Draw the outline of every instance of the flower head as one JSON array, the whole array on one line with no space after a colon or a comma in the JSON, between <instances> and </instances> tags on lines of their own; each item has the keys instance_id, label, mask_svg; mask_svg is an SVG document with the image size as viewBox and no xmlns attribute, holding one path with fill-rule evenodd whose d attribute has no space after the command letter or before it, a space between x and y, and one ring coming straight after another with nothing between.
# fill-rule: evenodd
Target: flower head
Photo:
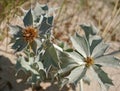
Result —
<instances>
[{"instance_id":1,"label":"flower head","mask_svg":"<svg viewBox=\"0 0 120 91\"><path fill-rule=\"evenodd\" d=\"M66 77L62 79L62 82L71 83L76 83L81 79L85 80L84 79L85 75L89 77L90 76L85 73L89 70L90 70L95 79L98 81L101 86L103 91L107 91L106 86L113 85L112 81L108 76L102 69L101 67L103 66L107 66L120 68L120 59L115 58L114 55L115 54L120 53L120 51L114 52L115 53L105 54L106 49L108 48L108 44L107 44L103 42L101 37L97 35L96 28L95 28L92 26L81 25L85 33L83 36L80 35L76 33L75 35L71 37L71 39L73 46L75 49L75 51L71 52L60 52L58 53L60 57L59 57L61 61L61 68L58 72L59 76L64 74L70 73Z\"/></svg>"},{"instance_id":2,"label":"flower head","mask_svg":"<svg viewBox=\"0 0 120 91\"><path fill-rule=\"evenodd\" d=\"M12 40L14 44L13 44L12 48L16 50L16 52L20 51L27 47L28 45L32 47L31 48L33 51L34 52L36 53L37 48L41 45L41 39L42 39L46 38L42 36L46 35L51 33L50 32L52 26L53 20L53 16L49 16L47 12L44 12L48 10L48 9L44 7L48 7L46 6L48 5L42 6L41 5L37 3L35 8L33 9L28 10L25 14L24 18L23 19L24 27L22 27L18 25L9 25L10 31L11 36L12 34Z\"/></svg>"},{"instance_id":3,"label":"flower head","mask_svg":"<svg viewBox=\"0 0 120 91\"><path fill-rule=\"evenodd\" d=\"M90 57L86 57L88 58L85 58L84 62L86 63L86 67L89 67L94 64L94 59Z\"/></svg>"},{"instance_id":4,"label":"flower head","mask_svg":"<svg viewBox=\"0 0 120 91\"><path fill-rule=\"evenodd\" d=\"M22 33L23 33L23 36L24 40L30 43L34 41L34 39L38 37L38 33L37 29L34 29L36 28L29 26L31 27L26 27Z\"/></svg>"}]
</instances>

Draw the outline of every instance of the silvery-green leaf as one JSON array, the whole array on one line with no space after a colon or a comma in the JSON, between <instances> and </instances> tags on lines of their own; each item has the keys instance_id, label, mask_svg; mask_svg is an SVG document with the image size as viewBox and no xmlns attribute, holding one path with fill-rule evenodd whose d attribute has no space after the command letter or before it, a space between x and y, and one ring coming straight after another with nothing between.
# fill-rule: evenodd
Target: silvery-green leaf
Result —
<instances>
[{"instance_id":1,"label":"silvery-green leaf","mask_svg":"<svg viewBox=\"0 0 120 91\"><path fill-rule=\"evenodd\" d=\"M17 61L15 66L17 70L21 68L22 67L21 64L22 57L18 57Z\"/></svg>"},{"instance_id":2,"label":"silvery-green leaf","mask_svg":"<svg viewBox=\"0 0 120 91\"><path fill-rule=\"evenodd\" d=\"M40 71L40 69L44 70L44 67L42 62L40 60L39 62L35 62L38 64L39 68Z\"/></svg>"},{"instance_id":3,"label":"silvery-green leaf","mask_svg":"<svg viewBox=\"0 0 120 91\"><path fill-rule=\"evenodd\" d=\"M26 81L27 77L25 76L30 73L23 68L19 68L19 70L18 68L15 74L15 75L17 78L18 79L22 79L22 81L20 82Z\"/></svg>"},{"instance_id":4,"label":"silvery-green leaf","mask_svg":"<svg viewBox=\"0 0 120 91\"><path fill-rule=\"evenodd\" d=\"M53 21L54 16L53 18L53 16L49 16L48 18L47 16L47 23L50 25L52 25Z\"/></svg>"},{"instance_id":5,"label":"silvery-green leaf","mask_svg":"<svg viewBox=\"0 0 120 91\"><path fill-rule=\"evenodd\" d=\"M27 82L29 82L30 84L34 84L41 78L37 76L39 75L33 74L32 73L32 77L31 75L27 80Z\"/></svg>"},{"instance_id":6,"label":"silvery-green leaf","mask_svg":"<svg viewBox=\"0 0 120 91\"><path fill-rule=\"evenodd\" d=\"M55 63L58 63L59 62L59 58L58 57L55 49L53 45L51 45L48 49L49 55L51 56Z\"/></svg>"},{"instance_id":7,"label":"silvery-green leaf","mask_svg":"<svg viewBox=\"0 0 120 91\"><path fill-rule=\"evenodd\" d=\"M98 44L94 49L91 56L94 58L96 58L100 56L104 55L105 52L108 47L108 45L102 42Z\"/></svg>"},{"instance_id":8,"label":"silvery-green leaf","mask_svg":"<svg viewBox=\"0 0 120 91\"><path fill-rule=\"evenodd\" d=\"M60 65L61 68L65 68L67 66L72 64L73 65L79 66L79 65L72 57L71 58L69 54L65 52L57 51L60 61L61 64Z\"/></svg>"},{"instance_id":9,"label":"silvery-green leaf","mask_svg":"<svg viewBox=\"0 0 120 91\"><path fill-rule=\"evenodd\" d=\"M90 47L90 53L91 55L94 49L102 40L102 38L100 36L96 35L92 36L91 35L89 39Z\"/></svg>"},{"instance_id":10,"label":"silvery-green leaf","mask_svg":"<svg viewBox=\"0 0 120 91\"><path fill-rule=\"evenodd\" d=\"M75 35L71 37L71 40L74 48L84 57L90 56L89 55L89 46L87 41L85 37L82 37L76 33Z\"/></svg>"},{"instance_id":11,"label":"silvery-green leaf","mask_svg":"<svg viewBox=\"0 0 120 91\"><path fill-rule=\"evenodd\" d=\"M41 15L45 13L45 11L41 8L46 6L47 5L42 5L37 2L35 8L33 10L33 14L34 12L35 16L39 17Z\"/></svg>"},{"instance_id":12,"label":"silvery-green leaf","mask_svg":"<svg viewBox=\"0 0 120 91\"><path fill-rule=\"evenodd\" d=\"M40 54L39 54L37 55L36 56L34 62L38 62L41 61L40 56Z\"/></svg>"},{"instance_id":13,"label":"silvery-green leaf","mask_svg":"<svg viewBox=\"0 0 120 91\"><path fill-rule=\"evenodd\" d=\"M18 52L24 49L28 44L23 38L19 38L21 39L17 39L15 43L12 45L12 49L13 49L17 50L15 51Z\"/></svg>"},{"instance_id":14,"label":"silvery-green leaf","mask_svg":"<svg viewBox=\"0 0 120 91\"><path fill-rule=\"evenodd\" d=\"M77 82L79 82L81 78L82 80L82 76L83 78L85 74L87 69L85 68L82 67L84 66L79 67L81 66L77 67L76 66L73 70L72 69L70 74L69 72L69 75L62 79L62 81L60 83L60 88L61 88L65 85L69 83L72 83L77 84Z\"/></svg>"},{"instance_id":15,"label":"silvery-green leaf","mask_svg":"<svg viewBox=\"0 0 120 91\"><path fill-rule=\"evenodd\" d=\"M91 74L94 78L97 82L98 81L99 84L101 88L101 91L107 91L107 89L103 82L101 80L98 75L92 67L90 67Z\"/></svg>"},{"instance_id":16,"label":"silvery-green leaf","mask_svg":"<svg viewBox=\"0 0 120 91\"><path fill-rule=\"evenodd\" d=\"M107 73L106 73L99 67L95 65L93 67L95 71L98 75L98 76L101 80L103 84L106 84L113 85L113 84L112 80L108 77Z\"/></svg>"},{"instance_id":17,"label":"silvery-green leaf","mask_svg":"<svg viewBox=\"0 0 120 91\"><path fill-rule=\"evenodd\" d=\"M30 9L25 16L23 20L24 26L29 26L33 25L33 17L31 11L31 9Z\"/></svg>"},{"instance_id":18,"label":"silvery-green leaf","mask_svg":"<svg viewBox=\"0 0 120 91\"><path fill-rule=\"evenodd\" d=\"M61 52L59 51L58 55L60 60L60 70L58 72L59 75L62 76L69 75L67 74L71 73L69 72L80 65L75 61L73 61L75 60L71 58L67 53Z\"/></svg>"},{"instance_id":19,"label":"silvery-green leaf","mask_svg":"<svg viewBox=\"0 0 120 91\"><path fill-rule=\"evenodd\" d=\"M78 67L78 65L73 63L73 64L66 65L66 67L61 67L60 70L58 70L57 74L62 77L67 76L69 75L71 71L77 67Z\"/></svg>"},{"instance_id":20,"label":"silvery-green leaf","mask_svg":"<svg viewBox=\"0 0 120 91\"><path fill-rule=\"evenodd\" d=\"M71 58L77 63L80 65L81 65L85 64L84 59L80 54L74 51L73 52L69 52L68 54L70 58Z\"/></svg>"},{"instance_id":21,"label":"silvery-green leaf","mask_svg":"<svg viewBox=\"0 0 120 91\"><path fill-rule=\"evenodd\" d=\"M37 62L34 63L30 65L32 69L36 70L37 72L39 69L39 64L38 66Z\"/></svg>"},{"instance_id":22,"label":"silvery-green leaf","mask_svg":"<svg viewBox=\"0 0 120 91\"><path fill-rule=\"evenodd\" d=\"M31 48L36 55L37 47L37 43L34 41L33 40L30 44Z\"/></svg>"},{"instance_id":23,"label":"silvery-green leaf","mask_svg":"<svg viewBox=\"0 0 120 91\"><path fill-rule=\"evenodd\" d=\"M93 35L95 36L91 35L90 34L89 39L90 46L93 46L94 47L102 41L102 38L98 35ZM94 42L95 42L95 43L94 44Z\"/></svg>"},{"instance_id":24,"label":"silvery-green leaf","mask_svg":"<svg viewBox=\"0 0 120 91\"><path fill-rule=\"evenodd\" d=\"M94 60L96 65L97 64L104 66L109 66L107 67L111 66L110 67L120 68L120 59L117 58L112 55L103 55L105 56L100 56L102 57L97 58Z\"/></svg>"},{"instance_id":25,"label":"silvery-green leaf","mask_svg":"<svg viewBox=\"0 0 120 91\"><path fill-rule=\"evenodd\" d=\"M42 7L41 8L45 11L49 10L48 9L48 6L46 5Z\"/></svg>"},{"instance_id":26,"label":"silvery-green leaf","mask_svg":"<svg viewBox=\"0 0 120 91\"><path fill-rule=\"evenodd\" d=\"M39 71L39 75L42 82L46 77L46 73L44 69L40 69Z\"/></svg>"},{"instance_id":27,"label":"silvery-green leaf","mask_svg":"<svg viewBox=\"0 0 120 91\"><path fill-rule=\"evenodd\" d=\"M40 69L44 70L43 64L42 64L40 60L39 62L35 62L32 64L30 66L37 71L42 70Z\"/></svg>"},{"instance_id":28,"label":"silvery-green leaf","mask_svg":"<svg viewBox=\"0 0 120 91\"><path fill-rule=\"evenodd\" d=\"M46 49L43 57L44 60L43 63L46 68L49 68L49 66L54 65L52 66L58 67L59 61L56 51L53 45L50 45L49 48Z\"/></svg>"},{"instance_id":29,"label":"silvery-green leaf","mask_svg":"<svg viewBox=\"0 0 120 91\"><path fill-rule=\"evenodd\" d=\"M30 65L31 65L29 61L26 61L24 57L22 55L21 60L17 61L20 63L21 67L27 70L28 71L30 71L34 73L34 74L38 74L38 72L36 70L32 69Z\"/></svg>"},{"instance_id":30,"label":"silvery-green leaf","mask_svg":"<svg viewBox=\"0 0 120 91\"><path fill-rule=\"evenodd\" d=\"M36 26L40 24L39 21L40 23L41 15L40 17L36 17L33 13L33 21L34 19L33 25Z\"/></svg>"},{"instance_id":31,"label":"silvery-green leaf","mask_svg":"<svg viewBox=\"0 0 120 91\"><path fill-rule=\"evenodd\" d=\"M23 56L22 55L21 60L17 61L20 63L21 67L25 68L28 72L31 68L28 60L27 62Z\"/></svg>"},{"instance_id":32,"label":"silvery-green leaf","mask_svg":"<svg viewBox=\"0 0 120 91\"><path fill-rule=\"evenodd\" d=\"M41 21L41 25L39 27L40 34L42 34L49 33L51 29L53 20L53 16L49 17L44 17L42 23Z\"/></svg>"},{"instance_id":33,"label":"silvery-green leaf","mask_svg":"<svg viewBox=\"0 0 120 91\"><path fill-rule=\"evenodd\" d=\"M36 17L33 13L33 17L34 21L33 24L36 28L36 25L39 31L39 27L37 26L41 26L40 25L43 20L44 16L42 14L40 17Z\"/></svg>"},{"instance_id":34,"label":"silvery-green leaf","mask_svg":"<svg viewBox=\"0 0 120 91\"><path fill-rule=\"evenodd\" d=\"M17 26L11 25L9 25L9 30L10 28L9 34L13 35L13 37L18 38L16 37L21 37L22 36L22 32L23 28L19 26L15 25Z\"/></svg>"},{"instance_id":35,"label":"silvery-green leaf","mask_svg":"<svg viewBox=\"0 0 120 91\"><path fill-rule=\"evenodd\" d=\"M33 58L30 54L32 53L29 53L28 58L26 58L26 61L29 61L29 65L33 64L34 62L34 56Z\"/></svg>"},{"instance_id":36,"label":"silvery-green leaf","mask_svg":"<svg viewBox=\"0 0 120 91\"><path fill-rule=\"evenodd\" d=\"M87 69L85 66L80 66L78 67L77 67L71 71L70 75L65 78L68 78L69 79L69 83L75 83L75 84L79 81L80 81L81 78L82 80L82 76L83 78L86 73Z\"/></svg>"},{"instance_id":37,"label":"silvery-green leaf","mask_svg":"<svg viewBox=\"0 0 120 91\"><path fill-rule=\"evenodd\" d=\"M83 24L79 26L84 30L87 40L89 40L89 35L93 35L97 34L99 30L97 29L96 28L96 27L92 25L93 26Z\"/></svg>"}]
</instances>

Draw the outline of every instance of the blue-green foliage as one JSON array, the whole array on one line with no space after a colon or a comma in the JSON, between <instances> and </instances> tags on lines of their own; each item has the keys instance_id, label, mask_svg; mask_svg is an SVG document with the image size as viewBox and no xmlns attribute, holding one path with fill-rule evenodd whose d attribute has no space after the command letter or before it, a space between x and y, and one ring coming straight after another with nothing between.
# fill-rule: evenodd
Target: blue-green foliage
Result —
<instances>
[{"instance_id":1,"label":"blue-green foliage","mask_svg":"<svg viewBox=\"0 0 120 91\"><path fill-rule=\"evenodd\" d=\"M17 73L21 72L21 70L26 73L30 73L29 77L28 77L27 81L33 84L47 80L54 81L55 78L57 78L62 88L65 84L72 83L76 84L82 79L89 84L90 84L89 74L87 74L88 69L90 69L94 77L98 82L100 85L102 89L102 91L106 91L108 86L113 85L112 81L104 71L102 68L104 66L108 66L113 67L120 68L120 59L118 59L113 55L120 52L120 51L115 52L110 54L103 54L105 53L107 48L109 47L108 44L104 43L102 39L98 34L98 29L93 26L84 25L80 25L84 32L84 36L77 33L75 33L75 35L70 38L74 49L64 50L64 44L60 45L62 46L60 47L51 42L51 29L53 25L53 20L54 16L49 15L50 11L49 7L46 5L41 5L37 2L36 5L33 9L28 10L27 14L26 12L23 19L24 27L22 27L18 25L9 25L10 31L11 36L12 34L11 43L13 44L12 47L15 51L16 52L18 52L23 51L24 55L19 55L16 65L16 69L19 71ZM36 33L35 38L32 39L32 42L26 41L24 32L26 28L27 27L32 27L32 29L38 31L32 34ZM28 35L26 33L26 39Z\"/></svg>"}]
</instances>

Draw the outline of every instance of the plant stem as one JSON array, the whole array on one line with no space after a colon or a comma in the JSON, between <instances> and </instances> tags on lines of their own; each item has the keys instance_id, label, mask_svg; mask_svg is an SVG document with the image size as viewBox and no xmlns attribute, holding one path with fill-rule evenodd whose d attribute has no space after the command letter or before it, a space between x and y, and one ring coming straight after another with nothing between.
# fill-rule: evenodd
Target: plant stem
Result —
<instances>
[{"instance_id":1,"label":"plant stem","mask_svg":"<svg viewBox=\"0 0 120 91\"><path fill-rule=\"evenodd\" d=\"M32 91L34 91L34 85L32 83Z\"/></svg>"},{"instance_id":2,"label":"plant stem","mask_svg":"<svg viewBox=\"0 0 120 91\"><path fill-rule=\"evenodd\" d=\"M80 88L80 91L83 91L83 80L81 79L79 84Z\"/></svg>"}]
</instances>

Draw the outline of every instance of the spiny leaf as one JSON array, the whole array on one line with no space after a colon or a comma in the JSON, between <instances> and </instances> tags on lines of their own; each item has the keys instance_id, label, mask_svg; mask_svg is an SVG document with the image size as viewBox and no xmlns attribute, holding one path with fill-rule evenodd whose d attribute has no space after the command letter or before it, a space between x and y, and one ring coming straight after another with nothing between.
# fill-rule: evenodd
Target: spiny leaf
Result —
<instances>
[{"instance_id":1,"label":"spiny leaf","mask_svg":"<svg viewBox=\"0 0 120 91\"><path fill-rule=\"evenodd\" d=\"M106 45L103 41L99 43L94 49L91 55L92 57L96 58L100 56L104 55L105 52L108 47L107 43Z\"/></svg>"},{"instance_id":2,"label":"spiny leaf","mask_svg":"<svg viewBox=\"0 0 120 91\"><path fill-rule=\"evenodd\" d=\"M90 53L91 55L94 49L102 40L102 38L100 36L96 35L94 36L90 36L89 40L90 46Z\"/></svg>"},{"instance_id":3,"label":"spiny leaf","mask_svg":"<svg viewBox=\"0 0 120 91\"><path fill-rule=\"evenodd\" d=\"M35 8L33 9L33 13L34 13L36 17L41 17L39 16L45 13L44 9L41 8L46 6L44 5L42 5L37 2Z\"/></svg>"},{"instance_id":4,"label":"spiny leaf","mask_svg":"<svg viewBox=\"0 0 120 91\"><path fill-rule=\"evenodd\" d=\"M9 25L9 30L10 28L9 34L16 38L19 37L23 36L22 35L22 32L23 28L19 26Z\"/></svg>"},{"instance_id":5,"label":"spiny leaf","mask_svg":"<svg viewBox=\"0 0 120 91\"><path fill-rule=\"evenodd\" d=\"M48 9L48 6L46 5L42 7L41 8L45 11L49 10Z\"/></svg>"},{"instance_id":6,"label":"spiny leaf","mask_svg":"<svg viewBox=\"0 0 120 91\"><path fill-rule=\"evenodd\" d=\"M57 73L61 76L65 76L66 75L67 76L70 72L70 71L79 66L79 65L75 60L74 62L74 58L73 60L69 55L69 54L62 52L59 51L58 55L60 60L60 71L59 69Z\"/></svg>"},{"instance_id":7,"label":"spiny leaf","mask_svg":"<svg viewBox=\"0 0 120 91\"><path fill-rule=\"evenodd\" d=\"M116 58L112 55L105 55L100 57L95 59L95 64L98 64L104 66L109 66L107 67L111 66L110 67L120 68L120 59Z\"/></svg>"},{"instance_id":8,"label":"spiny leaf","mask_svg":"<svg viewBox=\"0 0 120 91\"><path fill-rule=\"evenodd\" d=\"M45 72L41 70L39 73L39 75L35 74L33 74L29 77L27 81L30 83L35 84L43 81L46 77L46 76Z\"/></svg>"},{"instance_id":9,"label":"spiny leaf","mask_svg":"<svg viewBox=\"0 0 120 91\"><path fill-rule=\"evenodd\" d=\"M71 40L74 47L83 57L87 57L85 56L89 55L89 48L88 50L89 46L85 38L86 37L82 37L76 33L75 35L71 37Z\"/></svg>"},{"instance_id":10,"label":"spiny leaf","mask_svg":"<svg viewBox=\"0 0 120 91\"><path fill-rule=\"evenodd\" d=\"M59 60L55 49L53 45L52 45L48 46L48 47L45 51L43 58L44 59L43 63L47 69L48 68L50 67L48 66L54 65L52 66L59 67L58 64L59 64Z\"/></svg>"},{"instance_id":11,"label":"spiny leaf","mask_svg":"<svg viewBox=\"0 0 120 91\"><path fill-rule=\"evenodd\" d=\"M24 42L24 39L20 38L19 40L18 38L12 46L12 50L13 49L17 50L14 52L18 52L24 49L28 44L25 40Z\"/></svg>"},{"instance_id":12,"label":"spiny leaf","mask_svg":"<svg viewBox=\"0 0 120 91\"><path fill-rule=\"evenodd\" d=\"M92 67L90 67L90 69L91 73L95 80L97 80L97 81L99 84L101 88L101 91L107 91L107 89L105 85L101 80L98 75Z\"/></svg>"},{"instance_id":13,"label":"spiny leaf","mask_svg":"<svg viewBox=\"0 0 120 91\"><path fill-rule=\"evenodd\" d=\"M78 83L78 80L79 82L81 78L82 80L82 78L85 74L87 70L87 69L83 67L85 66L80 66L78 67L77 67L71 71L70 75L65 78L68 78L69 79L69 83L76 83L74 84Z\"/></svg>"},{"instance_id":14,"label":"spiny leaf","mask_svg":"<svg viewBox=\"0 0 120 91\"><path fill-rule=\"evenodd\" d=\"M49 17L44 17L42 22L41 23L40 27L39 25L40 34L50 33L50 32L52 25L53 20L53 16Z\"/></svg>"},{"instance_id":15,"label":"spiny leaf","mask_svg":"<svg viewBox=\"0 0 120 91\"><path fill-rule=\"evenodd\" d=\"M89 41L89 35L96 35L97 34L99 30L94 26L92 25L93 26L83 24L79 26L84 30L87 40Z\"/></svg>"},{"instance_id":16,"label":"spiny leaf","mask_svg":"<svg viewBox=\"0 0 120 91\"><path fill-rule=\"evenodd\" d=\"M37 47L37 43L34 41L30 43L31 48L36 55Z\"/></svg>"},{"instance_id":17,"label":"spiny leaf","mask_svg":"<svg viewBox=\"0 0 120 91\"><path fill-rule=\"evenodd\" d=\"M93 67L95 71L96 72L103 83L104 84L108 84L113 85L112 80L108 77L107 73L106 73L99 67L95 65Z\"/></svg>"},{"instance_id":18,"label":"spiny leaf","mask_svg":"<svg viewBox=\"0 0 120 91\"><path fill-rule=\"evenodd\" d=\"M33 17L31 11L31 9L30 9L25 16L23 20L24 26L29 26L33 25Z\"/></svg>"}]
</instances>

